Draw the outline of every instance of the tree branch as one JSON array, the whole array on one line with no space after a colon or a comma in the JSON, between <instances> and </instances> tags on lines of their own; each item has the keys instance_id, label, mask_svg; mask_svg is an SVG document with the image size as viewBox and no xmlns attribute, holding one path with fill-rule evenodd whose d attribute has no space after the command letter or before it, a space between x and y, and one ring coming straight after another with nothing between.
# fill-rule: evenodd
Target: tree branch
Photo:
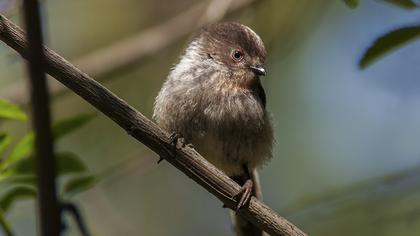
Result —
<instances>
[{"instance_id":1,"label":"tree branch","mask_svg":"<svg viewBox=\"0 0 420 236\"><path fill-rule=\"evenodd\" d=\"M174 147L168 134L147 118L86 74L81 71L49 48L45 48L46 67L46 72L68 87L114 121L136 139L141 142L170 163L222 201L225 206L234 209L237 203L233 196L240 190L240 186L206 160L198 153L193 149L187 146L180 148ZM253 197L250 202L248 207L239 211L238 213L261 229L272 235L297 236L305 236L306 234L264 204ZM0 39L14 49L26 59L27 53L27 42L25 41L23 32L14 24L4 17L0 15Z\"/></svg>"}]
</instances>

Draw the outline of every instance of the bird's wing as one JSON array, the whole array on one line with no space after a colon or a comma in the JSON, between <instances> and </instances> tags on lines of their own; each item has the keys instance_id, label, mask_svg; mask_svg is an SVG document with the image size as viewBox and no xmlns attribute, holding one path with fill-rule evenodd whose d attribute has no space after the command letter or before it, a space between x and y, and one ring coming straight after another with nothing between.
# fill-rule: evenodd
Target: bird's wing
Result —
<instances>
[{"instance_id":1,"label":"bird's wing","mask_svg":"<svg viewBox=\"0 0 420 236\"><path fill-rule=\"evenodd\" d=\"M254 90L256 95L260 100L264 108L266 107L266 95L264 89L261 84L261 82L258 82L258 83L255 90Z\"/></svg>"}]
</instances>

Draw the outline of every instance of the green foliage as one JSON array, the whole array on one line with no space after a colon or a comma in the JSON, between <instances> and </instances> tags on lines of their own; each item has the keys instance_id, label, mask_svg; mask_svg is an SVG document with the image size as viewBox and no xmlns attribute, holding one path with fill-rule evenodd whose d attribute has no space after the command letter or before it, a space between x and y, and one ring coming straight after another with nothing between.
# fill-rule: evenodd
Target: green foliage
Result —
<instances>
[{"instance_id":1,"label":"green foliage","mask_svg":"<svg viewBox=\"0 0 420 236\"><path fill-rule=\"evenodd\" d=\"M8 101L1 99L0 100L0 118L4 118L18 120L26 120L27 118L27 116L25 112L20 108L16 105Z\"/></svg>"},{"instance_id":2,"label":"green foliage","mask_svg":"<svg viewBox=\"0 0 420 236\"><path fill-rule=\"evenodd\" d=\"M59 153L55 155L56 167L56 171L59 176L69 174L79 173L86 172L87 168L77 155L67 152L65 153ZM35 158L31 156L20 159L2 170L2 176L25 175L35 175Z\"/></svg>"},{"instance_id":3,"label":"green foliage","mask_svg":"<svg viewBox=\"0 0 420 236\"><path fill-rule=\"evenodd\" d=\"M4 194L0 197L0 207L5 213L8 210L15 200L20 199L26 199L35 197L37 193L35 188L31 186L19 185L18 186L14 186L11 188Z\"/></svg>"},{"instance_id":4,"label":"green foliage","mask_svg":"<svg viewBox=\"0 0 420 236\"><path fill-rule=\"evenodd\" d=\"M95 176L89 174L87 175L77 176L71 179L65 184L63 192L66 194L73 195L83 191L90 188L91 187L95 184L97 180L95 177Z\"/></svg>"},{"instance_id":5,"label":"green foliage","mask_svg":"<svg viewBox=\"0 0 420 236\"><path fill-rule=\"evenodd\" d=\"M359 2L358 0L343 0L346 5L351 8L354 9L358 6Z\"/></svg>"},{"instance_id":6,"label":"green foliage","mask_svg":"<svg viewBox=\"0 0 420 236\"><path fill-rule=\"evenodd\" d=\"M56 140L78 129L94 118L97 115L93 114L83 114L74 117L65 119L57 122L52 126L52 130L54 139ZM11 163L19 160L25 157L27 157L33 152L34 148L34 135L32 131L23 137L14 147L11 152L2 165L6 167Z\"/></svg>"},{"instance_id":7,"label":"green foliage","mask_svg":"<svg viewBox=\"0 0 420 236\"><path fill-rule=\"evenodd\" d=\"M4 218L3 212L7 212L14 202L21 199L34 198L37 193L35 182L36 176L35 170L36 160L33 156L34 150L34 141L35 137L33 132L29 132L22 137L15 145L9 148L12 138L7 134L0 134L0 154L5 152L7 148L10 149L10 153L5 159L0 161L0 188L3 192L0 196L0 226L7 236L10 228ZM63 183L63 194L67 195L79 193L93 186L96 182L96 178L89 171L87 167L79 157L73 153L67 152L55 153L56 169L57 177L68 176L64 182L59 181L58 183ZM52 125L53 137L55 141L77 130L95 117L95 114L84 114L58 121ZM16 111L16 106L12 106Z\"/></svg>"},{"instance_id":8,"label":"green foliage","mask_svg":"<svg viewBox=\"0 0 420 236\"><path fill-rule=\"evenodd\" d=\"M82 114L74 117L61 120L55 123L52 128L54 139L57 139L62 137L76 130L84 125L93 119L96 115L97 114Z\"/></svg>"},{"instance_id":9,"label":"green foliage","mask_svg":"<svg viewBox=\"0 0 420 236\"><path fill-rule=\"evenodd\" d=\"M419 6L417 5L411 0L382 0L385 2L390 3L403 8L408 9L413 9Z\"/></svg>"},{"instance_id":10,"label":"green foliage","mask_svg":"<svg viewBox=\"0 0 420 236\"><path fill-rule=\"evenodd\" d=\"M10 176L2 175L2 179L0 179L0 189L6 188L7 186L22 185L34 186L35 188L35 182L36 178L35 175L16 175Z\"/></svg>"},{"instance_id":11,"label":"green foliage","mask_svg":"<svg viewBox=\"0 0 420 236\"><path fill-rule=\"evenodd\" d=\"M364 69L379 59L386 54L418 37L420 34L420 25L416 25L418 26L413 26L400 28L389 32L383 35L376 39L368 49L366 49L363 55L359 61L359 68ZM392 4L399 7L407 9L414 9L420 7L419 5L412 0L382 0L383 2ZM358 4L358 0L343 0L348 6L352 8L356 8Z\"/></svg>"},{"instance_id":12,"label":"green foliage","mask_svg":"<svg viewBox=\"0 0 420 236\"><path fill-rule=\"evenodd\" d=\"M375 40L373 44L365 51L363 55L359 61L359 66L362 70L376 61L384 55L414 39L420 36L420 25L416 25L418 26L413 26L400 28L396 30L389 32Z\"/></svg>"},{"instance_id":13,"label":"green foliage","mask_svg":"<svg viewBox=\"0 0 420 236\"><path fill-rule=\"evenodd\" d=\"M11 143L12 139L8 134L0 134L0 154L5 150L10 143Z\"/></svg>"},{"instance_id":14,"label":"green foliage","mask_svg":"<svg viewBox=\"0 0 420 236\"><path fill-rule=\"evenodd\" d=\"M34 147L34 134L31 132L27 134L21 139L18 142L13 148L9 155L4 161L1 165L2 166L7 167L9 164L19 160L30 155L33 151Z\"/></svg>"},{"instance_id":15,"label":"green foliage","mask_svg":"<svg viewBox=\"0 0 420 236\"><path fill-rule=\"evenodd\" d=\"M65 153L60 153L55 156L57 164L56 170L59 175L66 175L71 174L82 173L88 171L87 167L85 165L79 157L73 153L67 152L63 152Z\"/></svg>"}]
</instances>

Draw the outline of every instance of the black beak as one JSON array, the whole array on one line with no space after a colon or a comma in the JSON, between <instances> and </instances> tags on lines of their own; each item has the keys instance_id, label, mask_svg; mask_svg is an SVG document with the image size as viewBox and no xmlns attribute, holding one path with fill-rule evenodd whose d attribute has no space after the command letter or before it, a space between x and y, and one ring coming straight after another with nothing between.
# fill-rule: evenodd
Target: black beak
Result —
<instances>
[{"instance_id":1,"label":"black beak","mask_svg":"<svg viewBox=\"0 0 420 236\"><path fill-rule=\"evenodd\" d=\"M258 76L264 76L266 75L266 71L263 65L251 65L249 68Z\"/></svg>"}]
</instances>

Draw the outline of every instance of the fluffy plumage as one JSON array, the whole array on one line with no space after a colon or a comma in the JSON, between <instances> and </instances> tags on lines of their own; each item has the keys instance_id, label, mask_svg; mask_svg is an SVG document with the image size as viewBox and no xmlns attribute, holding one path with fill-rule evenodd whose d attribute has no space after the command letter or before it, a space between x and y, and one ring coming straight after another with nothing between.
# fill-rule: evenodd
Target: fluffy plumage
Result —
<instances>
[{"instance_id":1,"label":"fluffy plumage","mask_svg":"<svg viewBox=\"0 0 420 236\"><path fill-rule=\"evenodd\" d=\"M236 23L221 23L204 28L192 41L186 49L178 64L173 68L155 100L154 117L160 126L169 132L176 132L193 144L202 155L216 166L224 171L230 176L243 175L245 165L250 170L260 166L271 157L273 134L269 116L265 108L266 98L258 76L255 72L250 69L250 65L263 65L266 53L263 43L257 34L246 26ZM242 57L239 61L233 54L239 52Z\"/></svg>"}]
</instances>

